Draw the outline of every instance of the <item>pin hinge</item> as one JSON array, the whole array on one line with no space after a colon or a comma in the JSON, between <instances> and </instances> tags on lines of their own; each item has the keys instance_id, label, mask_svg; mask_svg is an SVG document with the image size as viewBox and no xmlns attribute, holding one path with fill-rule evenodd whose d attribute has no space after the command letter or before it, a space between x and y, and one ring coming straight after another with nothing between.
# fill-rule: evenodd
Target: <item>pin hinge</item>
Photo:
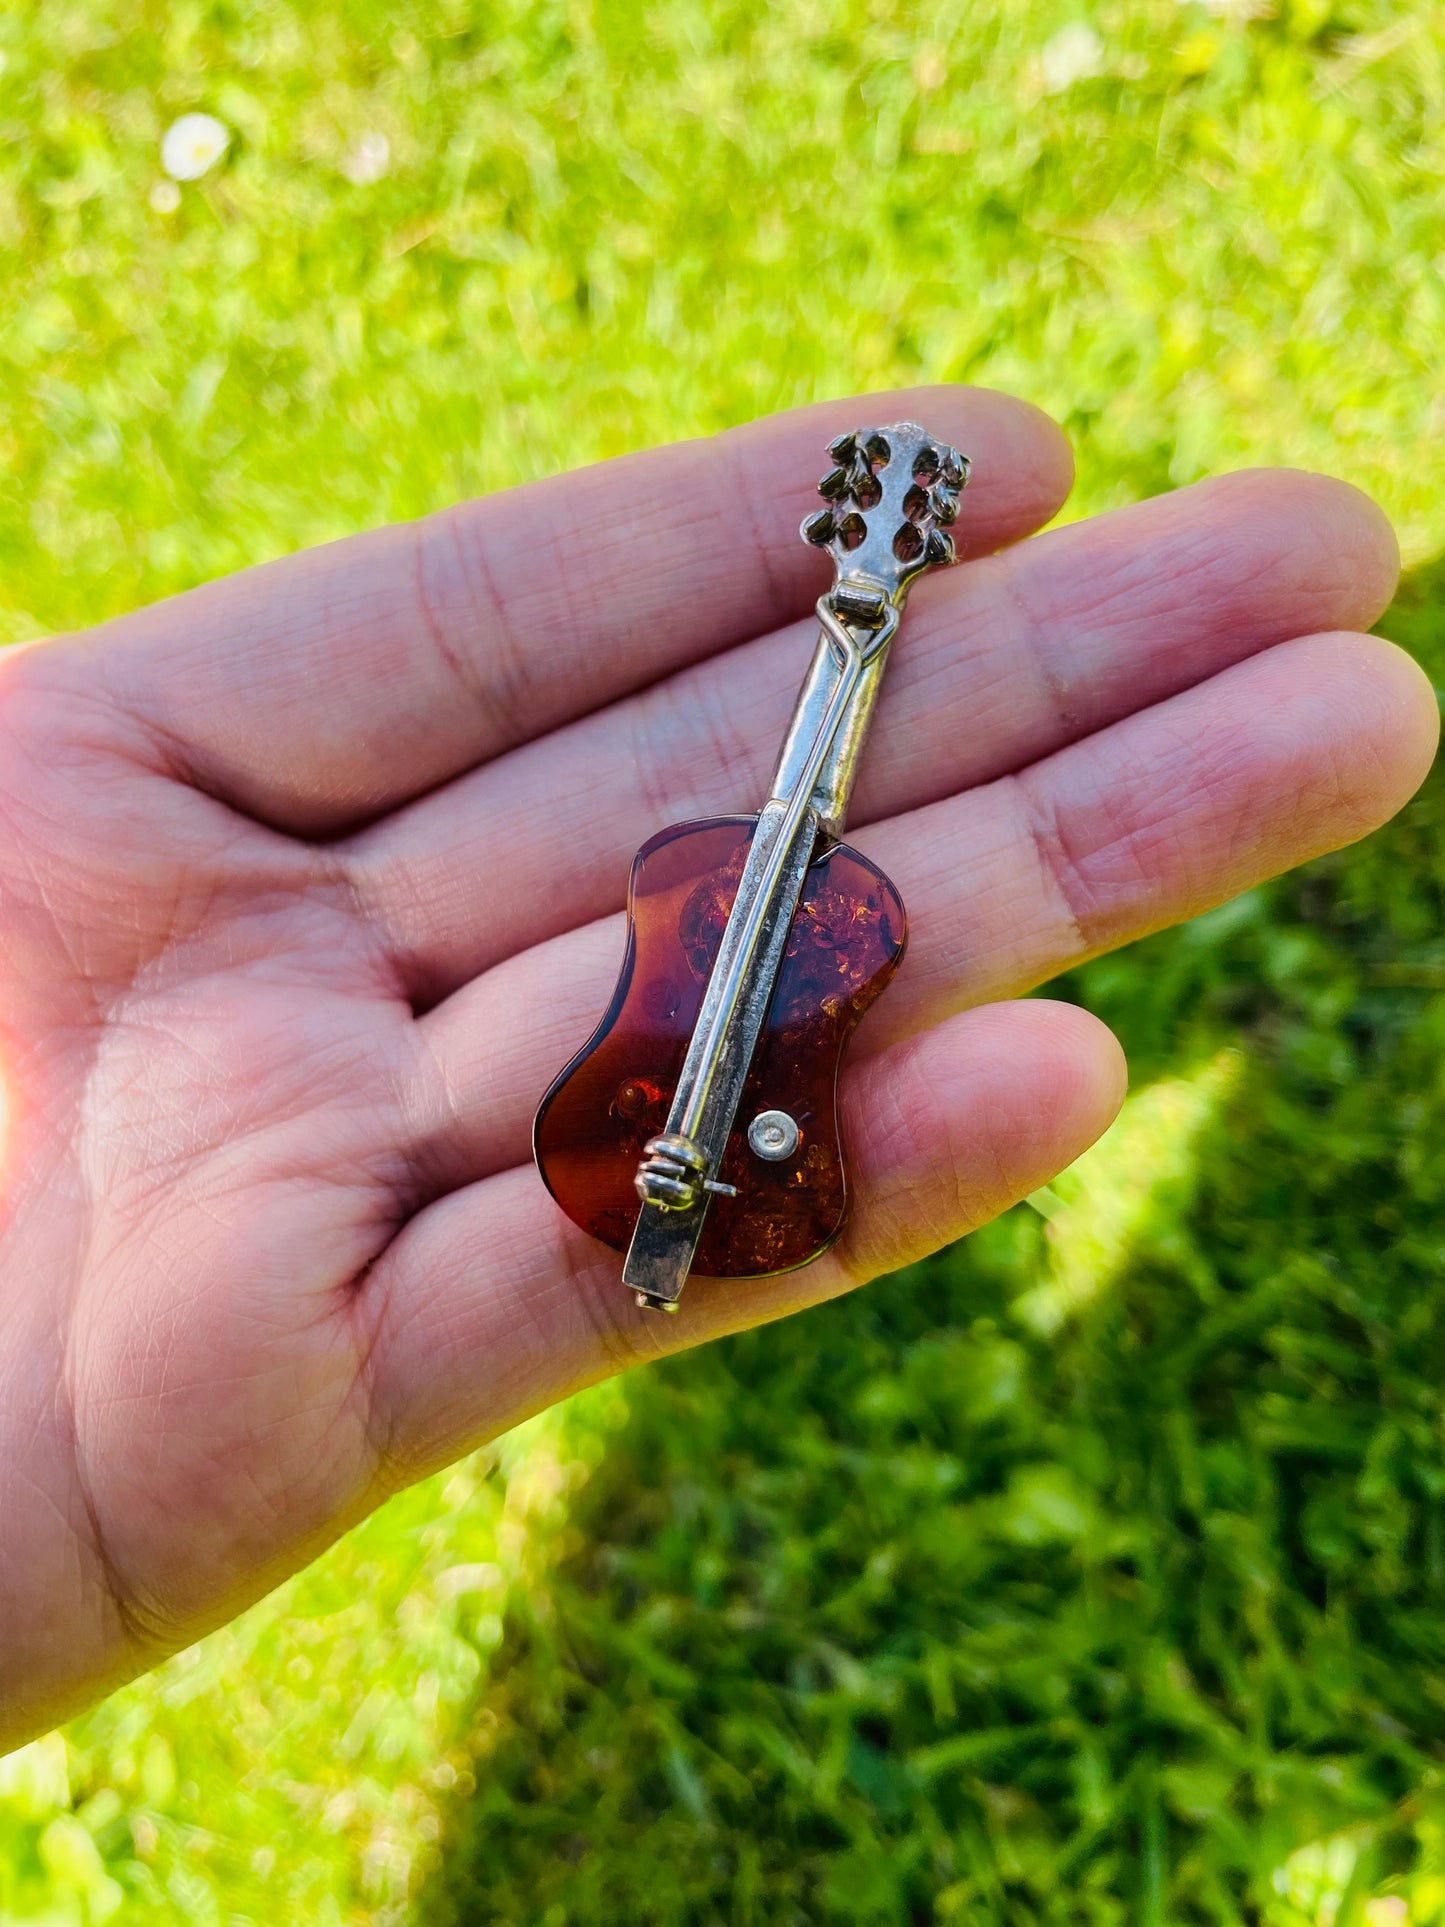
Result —
<instances>
[{"instance_id":1,"label":"pin hinge","mask_svg":"<svg viewBox=\"0 0 1445 1927\"><path fill-rule=\"evenodd\" d=\"M883 623L888 606L888 597L882 588L845 580L837 583L828 598L835 613L842 619L869 629L876 629Z\"/></svg>"}]
</instances>

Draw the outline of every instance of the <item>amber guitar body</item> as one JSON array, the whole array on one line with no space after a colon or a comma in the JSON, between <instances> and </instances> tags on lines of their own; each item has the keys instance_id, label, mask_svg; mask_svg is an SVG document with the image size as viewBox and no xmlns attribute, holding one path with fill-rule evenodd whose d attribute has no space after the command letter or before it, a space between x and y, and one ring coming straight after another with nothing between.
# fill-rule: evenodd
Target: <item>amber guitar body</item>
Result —
<instances>
[{"instance_id":1,"label":"amber guitar body","mask_svg":"<svg viewBox=\"0 0 1445 1927\"><path fill-rule=\"evenodd\" d=\"M738 1277L772 1274L810 1262L840 1234L847 1212L847 1187L836 1106L836 1083L842 1056L855 1027L897 969L907 939L904 907L890 881L853 848L834 842L814 855L718 1178L738 1192L711 1200L693 1268L703 1276ZM587 1232L618 1251L626 1251L642 1207L635 1183L645 1144L663 1129L757 820L739 815L676 825L649 839L634 860L629 889L627 950L613 998L594 1035L549 1088L536 1118L534 1150L543 1178L560 1207ZM763 1159L748 1145L747 1124L768 1109L787 1112L802 1132L795 1151L780 1162Z\"/></svg>"}]
</instances>

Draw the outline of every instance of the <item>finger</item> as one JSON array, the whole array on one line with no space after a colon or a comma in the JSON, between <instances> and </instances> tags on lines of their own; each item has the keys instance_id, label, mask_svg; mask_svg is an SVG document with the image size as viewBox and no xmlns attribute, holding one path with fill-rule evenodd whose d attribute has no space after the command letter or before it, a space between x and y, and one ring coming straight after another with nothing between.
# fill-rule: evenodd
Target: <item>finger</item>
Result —
<instances>
[{"instance_id":1,"label":"finger","mask_svg":"<svg viewBox=\"0 0 1445 1927\"><path fill-rule=\"evenodd\" d=\"M280 828L321 834L372 816L474 764L677 668L800 615L826 586L826 570L797 534L832 436L863 421L919 416L975 458L975 485L958 528L962 551L976 554L1023 535L1052 516L1069 489L1072 465L1061 431L1030 405L979 389L940 387L820 404L716 436L622 459L464 504L420 521L343 541L220 581L63 645L81 674L103 677L116 700L147 723L181 777Z\"/></svg>"},{"instance_id":2,"label":"finger","mask_svg":"<svg viewBox=\"0 0 1445 1927\"><path fill-rule=\"evenodd\" d=\"M870 827L856 841L896 884L909 911L910 941L904 967L861 1029L855 1049L866 1053L926 1027L966 1005L1021 992L1089 956L1205 910L1283 869L1353 840L1388 818L1424 779L1439 727L1434 695L1418 666L1393 645L1370 637L1339 635L1287 643L1051 756L1024 773ZM521 1161L544 1082L580 1046L608 998L623 949L622 919L616 917L553 940L490 971L423 1019L419 1029L441 1071L413 1153L436 1184L463 1182Z\"/></svg>"},{"instance_id":3,"label":"finger","mask_svg":"<svg viewBox=\"0 0 1445 1927\"><path fill-rule=\"evenodd\" d=\"M398 1483L408 1481L539 1409L635 1362L779 1317L915 1260L981 1224L1040 1185L1089 1146L1115 1115L1124 1092L1123 1056L1108 1030L1073 1006L1033 1001L967 1013L844 1074L842 1105L855 1207L841 1243L814 1265L772 1280L691 1282L676 1317L641 1313L621 1281L621 1260L565 1221L530 1168L513 1170L451 1195L412 1220L371 1270L363 1297L374 1433Z\"/></svg>"},{"instance_id":4,"label":"finger","mask_svg":"<svg viewBox=\"0 0 1445 1927\"><path fill-rule=\"evenodd\" d=\"M1390 600L1399 558L1390 525L1370 500L1342 482L1288 471L1258 471L1220 479L1039 537L922 586L890 664L852 818L855 825L916 807L1022 766L1263 648L1314 629L1368 627ZM664 823L760 805L817 624L741 646L460 778L360 835L345 853L356 887L418 1003L431 1003L501 957L621 906L631 853Z\"/></svg>"}]
</instances>

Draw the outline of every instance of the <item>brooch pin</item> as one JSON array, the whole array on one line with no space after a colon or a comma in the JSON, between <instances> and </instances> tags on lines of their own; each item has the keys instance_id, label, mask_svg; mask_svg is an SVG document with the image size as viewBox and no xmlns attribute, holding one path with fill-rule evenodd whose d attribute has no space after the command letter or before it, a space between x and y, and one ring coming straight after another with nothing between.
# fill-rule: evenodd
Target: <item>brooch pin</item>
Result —
<instances>
[{"instance_id":1,"label":"brooch pin","mask_svg":"<svg viewBox=\"0 0 1445 1927\"><path fill-rule=\"evenodd\" d=\"M952 525L970 463L955 450L908 422L843 435L829 446L834 466L818 486L825 505L803 523L802 536L834 557L835 584L816 604L821 630L762 812L682 823L653 835L636 855L630 876L626 957L609 1005L593 1035L546 1091L533 1125L536 1162L553 1199L584 1230L626 1256L621 1277L644 1307L675 1311L689 1273L726 1279L772 1275L812 1262L841 1234L849 1200L835 1098L839 1065L853 1030L898 969L906 941L905 908L885 874L839 839L866 732L909 587L925 570L953 562Z\"/></svg>"}]
</instances>

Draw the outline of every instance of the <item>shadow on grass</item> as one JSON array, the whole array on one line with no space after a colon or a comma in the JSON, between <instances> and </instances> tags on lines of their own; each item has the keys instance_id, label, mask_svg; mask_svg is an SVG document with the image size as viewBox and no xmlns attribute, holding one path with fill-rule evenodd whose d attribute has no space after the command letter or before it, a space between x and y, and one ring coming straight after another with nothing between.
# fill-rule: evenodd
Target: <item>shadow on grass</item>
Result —
<instances>
[{"instance_id":1,"label":"shadow on grass","mask_svg":"<svg viewBox=\"0 0 1445 1927\"><path fill-rule=\"evenodd\" d=\"M477 1783L421 1910L425 1922L706 1923L1360 1922L1369 1893L1421 1894L1445 1860L1445 1257L1445 928L1442 783L1435 778L1401 818L1367 844L1071 977L1065 989L1116 1025L1143 1084L1239 1052L1211 1110L1197 1113L1190 1180L1146 1201L1102 1291L1046 1333L1029 1311L1069 1255L1027 1206L914 1271L784 1326L735 1339L632 1379L626 1419L577 1512L577 1547L549 1592L517 1611L478 1731ZM1410 577L1381 628L1445 671L1445 565ZM1089 1189L1132 1182L1125 1158L1092 1174Z\"/></svg>"}]
</instances>

